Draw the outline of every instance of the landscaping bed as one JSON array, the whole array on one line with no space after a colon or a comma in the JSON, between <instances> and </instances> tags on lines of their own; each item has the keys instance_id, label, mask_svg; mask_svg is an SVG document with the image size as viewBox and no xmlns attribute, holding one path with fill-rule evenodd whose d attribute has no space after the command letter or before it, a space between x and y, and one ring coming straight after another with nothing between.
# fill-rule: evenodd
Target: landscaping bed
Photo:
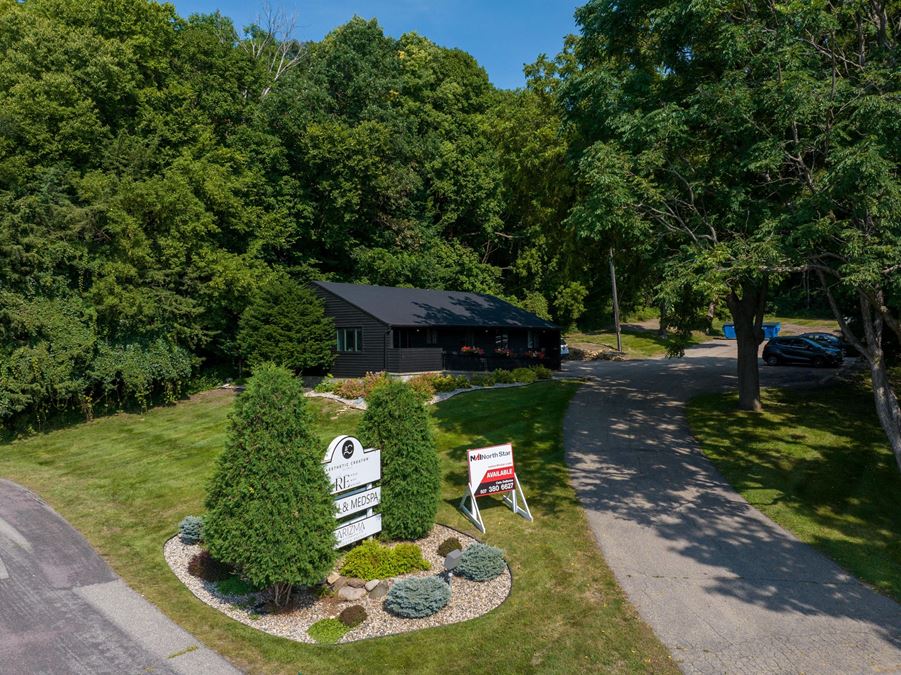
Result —
<instances>
[{"instance_id":1,"label":"landscaping bed","mask_svg":"<svg viewBox=\"0 0 901 675\"><path fill-rule=\"evenodd\" d=\"M332 590L341 583L338 579L317 589L297 589L288 610L275 613L260 611L265 605L265 593L248 589L248 593L228 594L229 589L241 584L219 584L192 576L188 570L191 559L203 550L199 544L184 544L177 535L168 540L164 547L164 556L174 574L200 600L235 620L270 634L306 643L316 642L308 632L312 625L325 619L335 619L346 608L359 604L365 610L366 620L348 631L336 641L342 643L401 633L466 621L485 614L501 604L511 592L512 578L506 565L499 576L484 582L472 581L454 574L450 582L451 596L446 606L430 616L419 618L405 618L394 615L385 608L385 598L374 584L371 592L363 586L364 597L346 601ZM438 555L438 548L445 539L456 537L465 548L478 540L445 526L436 525L428 536L415 542L431 566L431 570L414 572L383 581L390 587L397 579L434 576L444 570L444 556Z\"/></svg>"}]
</instances>

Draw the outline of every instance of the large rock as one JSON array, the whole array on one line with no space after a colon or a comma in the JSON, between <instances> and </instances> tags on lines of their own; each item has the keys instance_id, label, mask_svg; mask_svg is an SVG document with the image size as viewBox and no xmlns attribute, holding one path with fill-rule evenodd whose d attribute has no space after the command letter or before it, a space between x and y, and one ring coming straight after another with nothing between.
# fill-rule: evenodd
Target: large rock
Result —
<instances>
[{"instance_id":1,"label":"large rock","mask_svg":"<svg viewBox=\"0 0 901 675\"><path fill-rule=\"evenodd\" d=\"M342 577L337 571L333 571L326 579L326 580L329 585L333 585Z\"/></svg>"},{"instance_id":2,"label":"large rock","mask_svg":"<svg viewBox=\"0 0 901 675\"><path fill-rule=\"evenodd\" d=\"M347 585L356 588L363 588L366 584L365 580L351 577L347 579Z\"/></svg>"},{"instance_id":3,"label":"large rock","mask_svg":"<svg viewBox=\"0 0 901 675\"><path fill-rule=\"evenodd\" d=\"M354 602L360 600L367 595L364 588L357 588L348 585L343 587L338 591L337 596L340 600L347 602Z\"/></svg>"},{"instance_id":4,"label":"large rock","mask_svg":"<svg viewBox=\"0 0 901 675\"><path fill-rule=\"evenodd\" d=\"M381 580L369 593L369 597L377 600L383 598L387 595L389 589L389 585L387 581Z\"/></svg>"},{"instance_id":5,"label":"large rock","mask_svg":"<svg viewBox=\"0 0 901 675\"><path fill-rule=\"evenodd\" d=\"M367 581L365 584L365 588L367 592L371 592L380 582L379 578L373 580Z\"/></svg>"}]
</instances>

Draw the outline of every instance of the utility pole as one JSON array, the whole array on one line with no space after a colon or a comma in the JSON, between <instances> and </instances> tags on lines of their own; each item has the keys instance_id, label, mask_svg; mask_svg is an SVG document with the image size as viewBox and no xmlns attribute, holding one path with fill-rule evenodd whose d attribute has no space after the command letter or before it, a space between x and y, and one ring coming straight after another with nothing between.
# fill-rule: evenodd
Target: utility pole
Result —
<instances>
[{"instance_id":1,"label":"utility pole","mask_svg":"<svg viewBox=\"0 0 901 675\"><path fill-rule=\"evenodd\" d=\"M623 352L621 329L620 316L614 259L614 247L609 248L609 265L611 280L615 327L617 342L617 351Z\"/></svg>"}]
</instances>

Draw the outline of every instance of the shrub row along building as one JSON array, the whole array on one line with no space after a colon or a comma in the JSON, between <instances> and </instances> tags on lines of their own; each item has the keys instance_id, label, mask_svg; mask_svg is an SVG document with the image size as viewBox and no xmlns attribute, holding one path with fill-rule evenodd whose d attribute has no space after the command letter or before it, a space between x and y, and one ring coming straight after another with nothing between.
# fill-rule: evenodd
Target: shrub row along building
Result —
<instances>
[{"instance_id":1,"label":"shrub row along building","mask_svg":"<svg viewBox=\"0 0 901 675\"><path fill-rule=\"evenodd\" d=\"M325 312L335 321L337 354L331 373L337 377L357 377L369 372L409 373L445 370L474 371L537 365L560 369L560 328L554 324L494 296L475 293L388 287L317 281L311 285L325 303Z\"/></svg>"}]
</instances>

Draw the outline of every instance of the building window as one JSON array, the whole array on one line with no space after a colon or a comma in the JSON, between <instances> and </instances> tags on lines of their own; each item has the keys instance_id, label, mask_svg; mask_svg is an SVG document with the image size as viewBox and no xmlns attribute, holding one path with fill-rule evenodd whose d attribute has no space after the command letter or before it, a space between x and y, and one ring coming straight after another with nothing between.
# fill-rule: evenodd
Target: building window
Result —
<instances>
[{"instance_id":1,"label":"building window","mask_svg":"<svg viewBox=\"0 0 901 675\"><path fill-rule=\"evenodd\" d=\"M535 330L528 330L527 335L527 348L531 350L538 348L538 337Z\"/></svg>"},{"instance_id":2,"label":"building window","mask_svg":"<svg viewBox=\"0 0 901 675\"><path fill-rule=\"evenodd\" d=\"M361 352L363 349L363 333L362 328L337 328L337 352Z\"/></svg>"},{"instance_id":3,"label":"building window","mask_svg":"<svg viewBox=\"0 0 901 675\"><path fill-rule=\"evenodd\" d=\"M437 329L429 328L426 334L426 343L429 345L438 345L438 333Z\"/></svg>"},{"instance_id":4,"label":"building window","mask_svg":"<svg viewBox=\"0 0 901 675\"><path fill-rule=\"evenodd\" d=\"M509 336L507 332L500 331L495 334L495 349L509 349Z\"/></svg>"}]
</instances>

